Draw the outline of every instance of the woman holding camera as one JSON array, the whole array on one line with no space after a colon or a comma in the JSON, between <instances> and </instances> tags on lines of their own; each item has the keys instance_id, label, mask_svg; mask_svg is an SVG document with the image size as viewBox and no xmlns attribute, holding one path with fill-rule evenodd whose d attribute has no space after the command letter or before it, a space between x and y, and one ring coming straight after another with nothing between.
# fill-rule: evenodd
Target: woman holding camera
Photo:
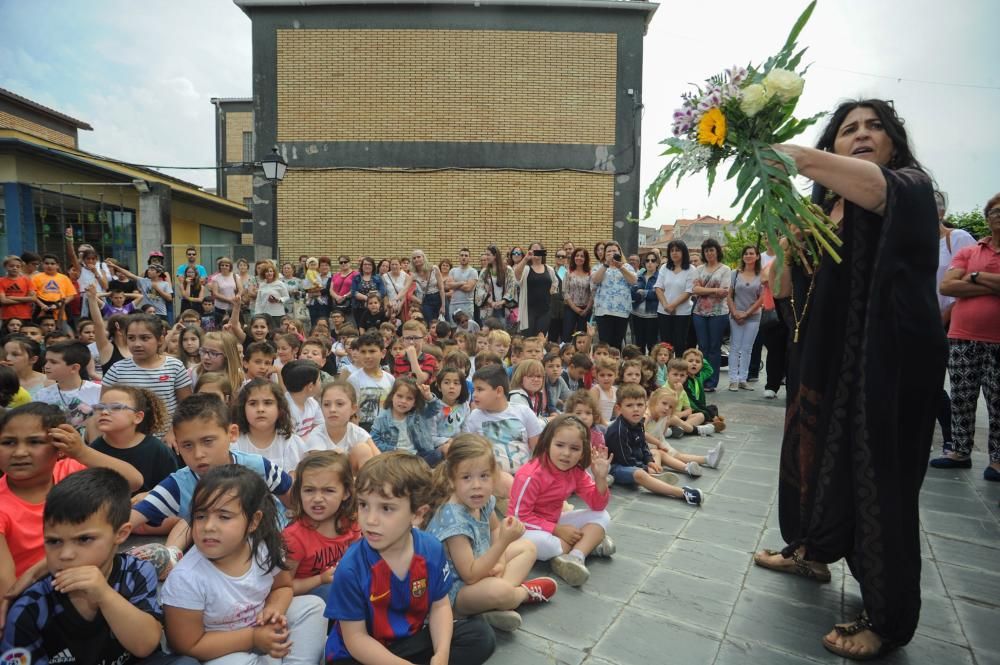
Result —
<instances>
[{"instance_id":1,"label":"woman holding camera","mask_svg":"<svg viewBox=\"0 0 1000 665\"><path fill-rule=\"evenodd\" d=\"M540 242L531 243L529 250L514 267L514 275L520 287L519 296L519 331L524 336L536 336L540 333L548 333L551 321L551 296L558 288L559 281L553 269L545 264L546 250Z\"/></svg>"},{"instance_id":2,"label":"woman holding camera","mask_svg":"<svg viewBox=\"0 0 1000 665\"><path fill-rule=\"evenodd\" d=\"M631 286L637 282L637 276L633 267L626 262L619 244L614 240L604 243L603 257L591 272L591 281L594 286L594 310L600 340L620 349L623 344L632 308Z\"/></svg>"}]
</instances>

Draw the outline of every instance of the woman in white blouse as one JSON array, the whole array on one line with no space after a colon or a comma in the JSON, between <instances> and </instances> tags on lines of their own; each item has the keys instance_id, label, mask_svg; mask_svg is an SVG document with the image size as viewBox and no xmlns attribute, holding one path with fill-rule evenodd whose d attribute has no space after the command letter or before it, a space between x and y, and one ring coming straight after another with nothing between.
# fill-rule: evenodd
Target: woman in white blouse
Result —
<instances>
[{"instance_id":1,"label":"woman in white blouse","mask_svg":"<svg viewBox=\"0 0 1000 665\"><path fill-rule=\"evenodd\" d=\"M659 301L657 315L660 341L670 343L676 356L680 356L686 348L691 326L693 284L696 270L691 265L689 251L683 240L672 240L667 247L667 260L660 270L654 287Z\"/></svg>"}]
</instances>

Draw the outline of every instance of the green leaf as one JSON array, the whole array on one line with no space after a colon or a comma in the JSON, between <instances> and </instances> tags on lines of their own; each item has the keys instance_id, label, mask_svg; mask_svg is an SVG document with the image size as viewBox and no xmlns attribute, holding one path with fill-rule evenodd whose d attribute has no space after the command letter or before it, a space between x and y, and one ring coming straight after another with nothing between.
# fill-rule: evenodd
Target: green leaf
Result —
<instances>
[{"instance_id":1,"label":"green leaf","mask_svg":"<svg viewBox=\"0 0 1000 665\"><path fill-rule=\"evenodd\" d=\"M782 48L782 52L791 52L795 47L799 35L806 24L809 20L815 8L816 0L813 0L806 8L799 17L793 26Z\"/></svg>"},{"instance_id":2,"label":"green leaf","mask_svg":"<svg viewBox=\"0 0 1000 665\"><path fill-rule=\"evenodd\" d=\"M716 178L717 166L716 164L710 164L706 169L707 173L708 183L708 192L710 195Z\"/></svg>"}]
</instances>

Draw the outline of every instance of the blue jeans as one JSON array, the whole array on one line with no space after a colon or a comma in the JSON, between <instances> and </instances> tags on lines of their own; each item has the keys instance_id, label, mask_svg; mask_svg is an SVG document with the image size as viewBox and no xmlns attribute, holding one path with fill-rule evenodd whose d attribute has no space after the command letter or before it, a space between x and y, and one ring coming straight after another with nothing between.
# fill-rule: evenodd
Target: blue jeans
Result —
<instances>
[{"instance_id":1,"label":"blue jeans","mask_svg":"<svg viewBox=\"0 0 1000 665\"><path fill-rule=\"evenodd\" d=\"M728 322L728 315L711 316L693 315L693 321L699 347L715 371L705 382L704 388L714 388L718 385L721 368L721 346Z\"/></svg>"},{"instance_id":2,"label":"blue jeans","mask_svg":"<svg viewBox=\"0 0 1000 665\"><path fill-rule=\"evenodd\" d=\"M421 310L425 320L425 325L429 328L437 321L440 311L442 303L440 293L436 293L425 295L421 305Z\"/></svg>"}]
</instances>

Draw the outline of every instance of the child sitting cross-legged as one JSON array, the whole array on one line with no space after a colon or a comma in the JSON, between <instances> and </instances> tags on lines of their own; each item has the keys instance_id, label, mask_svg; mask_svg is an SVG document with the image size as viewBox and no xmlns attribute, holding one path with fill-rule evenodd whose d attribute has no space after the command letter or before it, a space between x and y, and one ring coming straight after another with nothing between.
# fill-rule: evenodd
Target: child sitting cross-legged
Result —
<instances>
[{"instance_id":1,"label":"child sitting cross-legged","mask_svg":"<svg viewBox=\"0 0 1000 665\"><path fill-rule=\"evenodd\" d=\"M493 631L482 619L454 620L448 594L453 584L443 545L433 536L418 529L428 514L432 491L431 469L419 456L398 452L390 452L370 459L357 476L358 521L364 538L349 549L340 561L328 599L326 617L335 621L326 645L325 662L335 665L399 662L476 665L484 663L496 649Z\"/></svg>"},{"instance_id":2,"label":"child sitting cross-legged","mask_svg":"<svg viewBox=\"0 0 1000 665\"><path fill-rule=\"evenodd\" d=\"M702 475L701 467L716 468L721 460L724 449L721 441L705 455L693 455L679 452L667 440L677 434L683 435L683 430L678 426L682 421L674 415L677 405L677 394L670 388L659 388L650 396L648 404L648 418L645 424L645 437L654 458L661 467L684 472L694 478Z\"/></svg>"},{"instance_id":3,"label":"child sitting cross-legged","mask_svg":"<svg viewBox=\"0 0 1000 665\"><path fill-rule=\"evenodd\" d=\"M333 451L311 451L297 466L292 491L292 507L296 517L283 533L295 595L311 594L326 599L338 564L349 546L360 538L360 532L356 519L356 505L350 461L346 455Z\"/></svg>"},{"instance_id":4,"label":"child sitting cross-legged","mask_svg":"<svg viewBox=\"0 0 1000 665\"><path fill-rule=\"evenodd\" d=\"M646 440L643 423L646 407L646 391L639 385L624 385L618 390L617 399L620 414L609 426L605 434L605 441L612 459L611 472L617 485L642 487L656 494L685 500L692 505L700 505L703 501L702 490L690 487L679 488L664 481L676 477L671 473L665 474L653 457Z\"/></svg>"},{"instance_id":5,"label":"child sitting cross-legged","mask_svg":"<svg viewBox=\"0 0 1000 665\"><path fill-rule=\"evenodd\" d=\"M584 559L590 555L609 557L615 553L615 546L606 533L611 517L605 509L610 499L607 478L610 465L607 450L591 449L589 428L576 416L562 415L551 420L543 431L530 461L519 469L515 476L508 513L525 524L525 538L536 545L538 560L550 560L553 571L572 586L581 586L590 578ZM585 501L589 509L562 512L564 503L574 492ZM589 468L593 477L586 472Z\"/></svg>"},{"instance_id":6,"label":"child sitting cross-legged","mask_svg":"<svg viewBox=\"0 0 1000 665\"><path fill-rule=\"evenodd\" d=\"M514 610L521 605L545 602L558 590L555 581L546 577L524 581L536 559L536 548L532 542L522 538L524 526L517 518L508 517L501 521L496 517L493 490L498 468L489 440L474 434L461 434L455 438L444 461L435 472L436 499L443 501L426 529L444 544L453 578L449 596L457 614L463 616L479 614L497 630L512 631L521 626L521 616Z\"/></svg>"},{"instance_id":7,"label":"child sitting cross-legged","mask_svg":"<svg viewBox=\"0 0 1000 665\"><path fill-rule=\"evenodd\" d=\"M194 659L180 655L166 655L160 651L163 613L157 598L157 578L152 564L116 551L129 535L130 488L128 481L112 469L92 468L75 473L53 487L46 500L43 512L46 576L31 586L13 602L0 643L0 653L21 655L31 660L12 660L8 662L59 663L113 663L136 662L160 665L197 665Z\"/></svg>"},{"instance_id":8,"label":"child sitting cross-legged","mask_svg":"<svg viewBox=\"0 0 1000 665\"><path fill-rule=\"evenodd\" d=\"M313 596L293 596L292 577L286 566L277 511L266 482L256 472L237 464L226 464L213 468L198 480L191 497L189 514L194 546L166 580L162 590L167 639L173 651L213 665L255 665L275 661L290 664L318 663L322 654L326 630L322 600Z\"/></svg>"},{"instance_id":9,"label":"child sitting cross-legged","mask_svg":"<svg viewBox=\"0 0 1000 665\"><path fill-rule=\"evenodd\" d=\"M707 424L712 426L716 432L722 432L725 428L725 420L719 415L717 406L707 404L704 382L713 375L715 370L700 350L691 348L685 351L682 358L688 367L688 376L684 384L684 388L690 401L693 411L702 414Z\"/></svg>"},{"instance_id":10,"label":"child sitting cross-legged","mask_svg":"<svg viewBox=\"0 0 1000 665\"><path fill-rule=\"evenodd\" d=\"M705 414L692 408L690 399L685 388L685 382L688 378L688 362L681 358L674 358L668 362L667 383L664 387L671 389L676 397L676 404L670 424L671 428L671 436L678 437L687 434L695 434L707 436L716 432L715 426L711 424L705 424Z\"/></svg>"}]
</instances>

